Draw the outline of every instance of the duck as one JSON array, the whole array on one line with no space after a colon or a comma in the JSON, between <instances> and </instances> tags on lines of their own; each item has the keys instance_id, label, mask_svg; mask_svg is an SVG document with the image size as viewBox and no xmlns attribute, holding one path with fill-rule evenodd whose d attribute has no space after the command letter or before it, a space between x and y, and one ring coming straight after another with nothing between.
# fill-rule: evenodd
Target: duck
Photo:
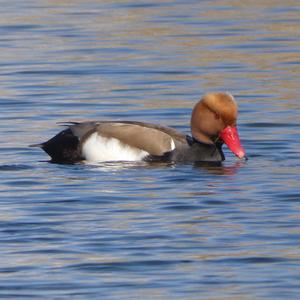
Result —
<instances>
[{"instance_id":1,"label":"duck","mask_svg":"<svg viewBox=\"0 0 300 300\"><path fill-rule=\"evenodd\" d=\"M184 134L171 127L136 121L102 121L68 122L63 124L67 127L50 139L43 143L30 145L43 149L51 158L51 162L58 163L73 163L86 162L90 163L136 161L161 162L223 162L225 158L222 148L224 143L239 159L247 159L244 148L241 144L237 128L238 105L232 94L225 92L212 92L204 95L195 105L192 111L190 121L191 135Z\"/></svg>"}]
</instances>

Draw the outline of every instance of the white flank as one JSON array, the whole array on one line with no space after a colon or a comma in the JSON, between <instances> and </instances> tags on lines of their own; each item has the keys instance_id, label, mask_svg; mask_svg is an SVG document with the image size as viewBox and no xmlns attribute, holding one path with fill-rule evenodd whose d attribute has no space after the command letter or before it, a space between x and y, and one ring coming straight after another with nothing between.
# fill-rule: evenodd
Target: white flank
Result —
<instances>
[{"instance_id":1,"label":"white flank","mask_svg":"<svg viewBox=\"0 0 300 300\"><path fill-rule=\"evenodd\" d=\"M149 153L134 147L124 144L117 139L113 138L107 138L102 136L95 132L95 133L91 134L89 138L85 141L82 147L82 154L86 161L92 162L115 161L139 161L146 157Z\"/></svg>"}]
</instances>

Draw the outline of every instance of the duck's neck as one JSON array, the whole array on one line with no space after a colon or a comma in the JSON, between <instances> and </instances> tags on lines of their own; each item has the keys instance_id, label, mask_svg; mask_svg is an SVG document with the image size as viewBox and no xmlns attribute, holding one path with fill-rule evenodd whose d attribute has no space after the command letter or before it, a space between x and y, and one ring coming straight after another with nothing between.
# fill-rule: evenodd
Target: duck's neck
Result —
<instances>
[{"instance_id":1,"label":"duck's neck","mask_svg":"<svg viewBox=\"0 0 300 300\"><path fill-rule=\"evenodd\" d=\"M207 136L201 132L193 132L192 135L196 140L202 142L206 144L214 144L214 141L211 139L212 138Z\"/></svg>"}]
</instances>

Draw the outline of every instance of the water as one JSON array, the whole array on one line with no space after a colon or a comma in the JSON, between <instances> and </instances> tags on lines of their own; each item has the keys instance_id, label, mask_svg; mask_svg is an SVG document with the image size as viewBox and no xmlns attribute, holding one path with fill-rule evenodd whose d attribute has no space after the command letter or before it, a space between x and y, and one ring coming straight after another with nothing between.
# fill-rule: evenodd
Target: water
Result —
<instances>
[{"instance_id":1,"label":"water","mask_svg":"<svg viewBox=\"0 0 300 300\"><path fill-rule=\"evenodd\" d=\"M1 87L0 92L1 117L0 128L0 206L0 294L1 298L46 299L299 299L300 261L300 193L299 132L300 25L298 1L216 1L82 1L45 1L1 1L0 40L1 49L0 66ZM62 129L55 123L74 120L132 120L153 122L171 126L188 133L191 107L207 91L231 91L240 105L239 132L249 157L249 162L240 162L226 150L227 161L220 167L191 164L136 164L66 165L49 164L44 153L26 145L44 141Z\"/></svg>"}]
</instances>

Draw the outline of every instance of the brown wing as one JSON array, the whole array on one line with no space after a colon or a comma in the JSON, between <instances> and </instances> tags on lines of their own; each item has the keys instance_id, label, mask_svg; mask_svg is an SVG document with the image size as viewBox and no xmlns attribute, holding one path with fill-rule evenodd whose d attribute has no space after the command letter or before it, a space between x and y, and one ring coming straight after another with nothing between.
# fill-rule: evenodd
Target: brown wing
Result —
<instances>
[{"instance_id":1,"label":"brown wing","mask_svg":"<svg viewBox=\"0 0 300 300\"><path fill-rule=\"evenodd\" d=\"M153 155L162 155L167 152L173 150L174 146L184 143L186 143L186 139L184 135L172 128L148 123L129 121L93 121L89 122L76 123L74 121L69 127L74 135L79 138L81 145L92 133L97 132L101 135L106 137L110 137L118 139L124 143L143 150Z\"/></svg>"},{"instance_id":2,"label":"brown wing","mask_svg":"<svg viewBox=\"0 0 300 300\"><path fill-rule=\"evenodd\" d=\"M186 143L186 135L183 134L172 128L164 126L148 123L133 121L122 121L120 122L114 122L116 123L120 123L138 125L144 127L155 129L165 133L171 136L175 142Z\"/></svg>"},{"instance_id":3,"label":"brown wing","mask_svg":"<svg viewBox=\"0 0 300 300\"><path fill-rule=\"evenodd\" d=\"M101 123L97 126L96 130L98 134L104 137L111 138L115 138L119 140L123 143L128 145L145 151L152 155L160 156L167 152L171 151L175 148L175 144L171 136L166 133L161 131L157 129L144 126L132 123L116 123Z\"/></svg>"}]
</instances>

